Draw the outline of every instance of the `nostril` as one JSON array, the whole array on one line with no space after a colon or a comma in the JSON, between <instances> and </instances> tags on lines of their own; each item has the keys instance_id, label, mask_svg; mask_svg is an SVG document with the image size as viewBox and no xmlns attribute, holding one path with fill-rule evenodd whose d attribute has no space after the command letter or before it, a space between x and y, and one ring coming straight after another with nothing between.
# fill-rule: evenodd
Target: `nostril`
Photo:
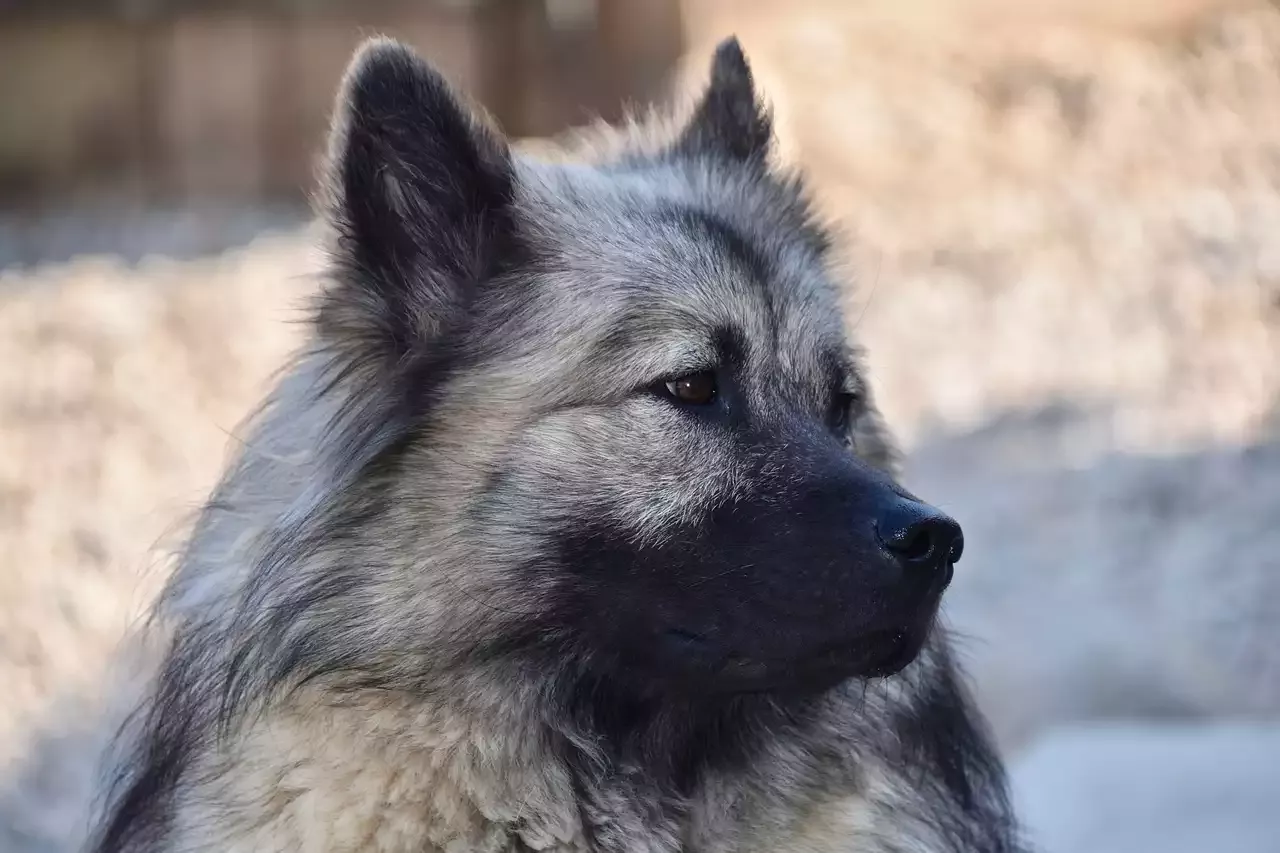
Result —
<instances>
[{"instance_id":1,"label":"nostril","mask_svg":"<svg viewBox=\"0 0 1280 853\"><path fill-rule=\"evenodd\" d=\"M935 551L935 545L931 530L926 526L920 526L908 531L901 543L890 544L890 548L902 558L911 562L925 560Z\"/></svg>"},{"instance_id":2,"label":"nostril","mask_svg":"<svg viewBox=\"0 0 1280 853\"><path fill-rule=\"evenodd\" d=\"M925 504L905 501L894 506L877 524L877 533L883 546L902 563L915 566L941 566L958 562L963 549L963 537L959 525L943 513Z\"/></svg>"}]
</instances>

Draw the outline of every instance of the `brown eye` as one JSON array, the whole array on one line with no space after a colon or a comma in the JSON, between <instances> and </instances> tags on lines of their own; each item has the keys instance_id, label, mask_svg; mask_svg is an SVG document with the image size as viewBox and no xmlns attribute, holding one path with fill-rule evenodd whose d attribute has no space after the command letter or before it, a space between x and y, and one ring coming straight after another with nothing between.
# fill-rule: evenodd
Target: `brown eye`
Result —
<instances>
[{"instance_id":1,"label":"brown eye","mask_svg":"<svg viewBox=\"0 0 1280 853\"><path fill-rule=\"evenodd\" d=\"M706 405L714 400L717 388L714 374L710 372L701 372L682 377L666 383L666 388L669 394L681 402L693 405Z\"/></svg>"}]
</instances>

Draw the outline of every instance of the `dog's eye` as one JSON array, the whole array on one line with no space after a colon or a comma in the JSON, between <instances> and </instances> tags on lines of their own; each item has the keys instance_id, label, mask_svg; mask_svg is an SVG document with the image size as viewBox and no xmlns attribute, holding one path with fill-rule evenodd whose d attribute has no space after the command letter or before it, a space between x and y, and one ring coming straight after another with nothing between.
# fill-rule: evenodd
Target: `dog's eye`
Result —
<instances>
[{"instance_id":1,"label":"dog's eye","mask_svg":"<svg viewBox=\"0 0 1280 853\"><path fill-rule=\"evenodd\" d=\"M717 388L716 380L714 374L708 371L688 375L665 383L666 390L673 397L681 402L692 405L707 405L715 399Z\"/></svg>"},{"instance_id":2,"label":"dog's eye","mask_svg":"<svg viewBox=\"0 0 1280 853\"><path fill-rule=\"evenodd\" d=\"M846 392L839 392L834 397L829 418L832 429L838 433L844 433L848 428L856 400L856 395Z\"/></svg>"}]
</instances>

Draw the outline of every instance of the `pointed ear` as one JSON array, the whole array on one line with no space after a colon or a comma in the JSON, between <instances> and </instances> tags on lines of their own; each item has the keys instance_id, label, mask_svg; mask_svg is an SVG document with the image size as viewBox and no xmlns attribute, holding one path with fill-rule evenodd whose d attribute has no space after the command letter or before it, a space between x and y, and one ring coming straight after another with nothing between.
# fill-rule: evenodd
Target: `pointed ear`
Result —
<instances>
[{"instance_id":1,"label":"pointed ear","mask_svg":"<svg viewBox=\"0 0 1280 853\"><path fill-rule=\"evenodd\" d=\"M470 110L438 72L406 47L389 39L375 38L358 48L340 86L328 155L327 208L336 236L336 279L320 305L320 327L339 343L383 350L377 354L397 360L416 342L436 336L467 297L467 290L490 273L512 228L513 177L508 143Z\"/></svg>"},{"instance_id":2,"label":"pointed ear","mask_svg":"<svg viewBox=\"0 0 1280 853\"><path fill-rule=\"evenodd\" d=\"M737 37L729 37L718 45L712 61L710 81L691 118L675 144L675 151L686 156L710 156L741 163L752 162L763 163L769 152L772 142L772 122L767 110L758 100L750 68Z\"/></svg>"}]
</instances>

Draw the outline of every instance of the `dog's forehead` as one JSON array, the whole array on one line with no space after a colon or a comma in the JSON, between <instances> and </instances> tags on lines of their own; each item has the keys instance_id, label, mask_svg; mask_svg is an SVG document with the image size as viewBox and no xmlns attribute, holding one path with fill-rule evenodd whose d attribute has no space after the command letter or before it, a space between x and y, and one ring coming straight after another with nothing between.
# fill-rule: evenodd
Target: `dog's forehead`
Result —
<instances>
[{"instance_id":1,"label":"dog's forehead","mask_svg":"<svg viewBox=\"0 0 1280 853\"><path fill-rule=\"evenodd\" d=\"M685 169L609 171L579 166L562 166L533 174L530 210L534 231L544 243L550 261L578 299L607 315L612 312L661 316L740 333L747 341L764 342L784 359L842 347L845 337L838 301L822 258L796 227L777 211L777 195L750 181Z\"/></svg>"}]
</instances>

